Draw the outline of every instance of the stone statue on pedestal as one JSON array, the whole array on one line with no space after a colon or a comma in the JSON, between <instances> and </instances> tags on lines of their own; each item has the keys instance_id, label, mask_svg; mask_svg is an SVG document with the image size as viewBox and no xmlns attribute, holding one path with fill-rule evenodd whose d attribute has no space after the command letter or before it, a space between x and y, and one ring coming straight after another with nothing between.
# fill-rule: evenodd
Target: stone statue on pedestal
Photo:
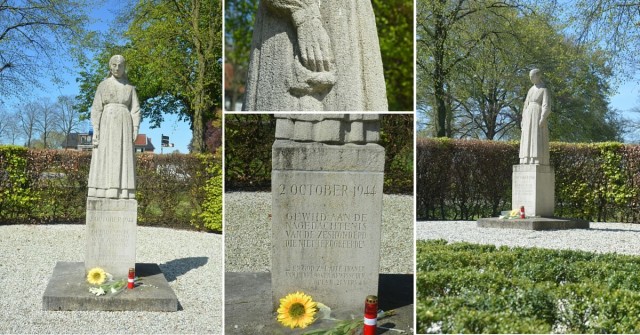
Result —
<instances>
[{"instance_id":1,"label":"stone statue on pedestal","mask_svg":"<svg viewBox=\"0 0 640 335\"><path fill-rule=\"evenodd\" d=\"M254 111L384 111L388 109L383 71L375 20L370 0L261 0L256 17L252 42L245 99L243 110Z\"/></svg>"}]
</instances>

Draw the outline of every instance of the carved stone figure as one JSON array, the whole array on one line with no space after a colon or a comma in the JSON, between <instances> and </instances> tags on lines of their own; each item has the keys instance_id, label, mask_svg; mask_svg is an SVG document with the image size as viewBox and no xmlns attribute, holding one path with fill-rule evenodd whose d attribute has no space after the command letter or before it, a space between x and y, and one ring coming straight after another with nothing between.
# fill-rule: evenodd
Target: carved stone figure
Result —
<instances>
[{"instance_id":1,"label":"carved stone figure","mask_svg":"<svg viewBox=\"0 0 640 335\"><path fill-rule=\"evenodd\" d=\"M88 184L89 189L88 196L102 198L135 199L135 169L133 144L137 136L141 118L139 104L135 88L129 82L125 70L125 59L119 55L115 55L109 60L110 76L99 84L91 110L91 120L93 128L93 148Z\"/></svg>"},{"instance_id":2,"label":"carved stone figure","mask_svg":"<svg viewBox=\"0 0 640 335\"><path fill-rule=\"evenodd\" d=\"M281 139L290 140L298 142L318 142L332 144L354 143L358 144L375 143L379 141L379 122L380 118L378 114L276 114L276 139Z\"/></svg>"},{"instance_id":3,"label":"carved stone figure","mask_svg":"<svg viewBox=\"0 0 640 335\"><path fill-rule=\"evenodd\" d=\"M255 111L384 111L388 109L382 64L374 14L369 0L261 0L257 12L251 48L251 58L248 73L244 110Z\"/></svg>"},{"instance_id":4,"label":"carved stone figure","mask_svg":"<svg viewBox=\"0 0 640 335\"><path fill-rule=\"evenodd\" d=\"M550 94L542 80L542 75L539 69L534 69L530 71L530 79L534 85L529 90L524 105L521 125L522 129L519 156L520 160L520 164L534 164L549 165L549 132L547 124L548 117L550 113Z\"/></svg>"}]
</instances>

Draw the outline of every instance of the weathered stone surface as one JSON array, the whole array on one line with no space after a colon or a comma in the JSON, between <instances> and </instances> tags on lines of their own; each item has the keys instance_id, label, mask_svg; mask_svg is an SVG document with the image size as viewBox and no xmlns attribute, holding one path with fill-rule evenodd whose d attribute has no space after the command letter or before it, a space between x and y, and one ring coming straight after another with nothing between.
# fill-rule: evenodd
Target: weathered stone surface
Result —
<instances>
[{"instance_id":1,"label":"weathered stone surface","mask_svg":"<svg viewBox=\"0 0 640 335\"><path fill-rule=\"evenodd\" d=\"M513 229L536 230L553 230L576 229L589 229L591 224L587 221L576 219L548 218L537 218L515 219L481 218L477 222L478 227L489 228L506 228Z\"/></svg>"},{"instance_id":2,"label":"weathered stone surface","mask_svg":"<svg viewBox=\"0 0 640 335\"><path fill-rule=\"evenodd\" d=\"M109 62L110 74L108 78L101 82L97 89L91 109L91 119L93 130L93 148L88 183L88 197L131 199L135 199L135 168L133 148L133 143L137 136L141 118L140 109L135 87L129 83L125 70L125 59L119 55L114 55Z\"/></svg>"},{"instance_id":3,"label":"weathered stone surface","mask_svg":"<svg viewBox=\"0 0 640 335\"><path fill-rule=\"evenodd\" d=\"M350 0L307 1L303 0L262 0L259 4L254 27L244 106L242 110L259 111L384 111L388 109L382 63L374 14L370 1Z\"/></svg>"},{"instance_id":4,"label":"weathered stone surface","mask_svg":"<svg viewBox=\"0 0 640 335\"><path fill-rule=\"evenodd\" d=\"M343 143L374 143L379 141L379 122L380 118L378 114L276 114L275 117L277 121L275 139L285 139L302 142Z\"/></svg>"},{"instance_id":5,"label":"weathered stone surface","mask_svg":"<svg viewBox=\"0 0 640 335\"><path fill-rule=\"evenodd\" d=\"M128 274L128 269L135 266L136 242L137 201L132 199L87 198L85 267L86 271L94 267L100 267L117 278L126 278Z\"/></svg>"},{"instance_id":6,"label":"weathered stone surface","mask_svg":"<svg viewBox=\"0 0 640 335\"><path fill-rule=\"evenodd\" d=\"M273 307L277 306L279 299L292 292L301 291L330 306L340 306L347 309L358 310L362 309L365 296L378 293L378 281L384 159L384 149L375 144L359 145L332 145L320 143L298 143L279 139L273 146L272 197L272 277Z\"/></svg>"},{"instance_id":7,"label":"weathered stone surface","mask_svg":"<svg viewBox=\"0 0 640 335\"><path fill-rule=\"evenodd\" d=\"M272 154L272 168L275 170L296 170L303 165L307 171L321 171L325 170L334 171L384 171L384 157L385 153L384 148L376 144L358 145L346 144L348 145L328 145L321 143L301 143L283 140L276 140L273 147Z\"/></svg>"},{"instance_id":8,"label":"weathered stone surface","mask_svg":"<svg viewBox=\"0 0 640 335\"><path fill-rule=\"evenodd\" d=\"M521 127L522 128L519 156L520 160L520 164L534 164L549 165L549 132L547 122L551 108L550 94L542 80L542 75L539 69L534 69L530 71L530 79L534 85L528 91L523 108L523 113Z\"/></svg>"},{"instance_id":9,"label":"weathered stone surface","mask_svg":"<svg viewBox=\"0 0 640 335\"><path fill-rule=\"evenodd\" d=\"M555 180L553 167L547 165L525 164L513 165L512 182L512 206L515 208L525 207L525 212L527 216L539 216L552 217L554 213L554 205Z\"/></svg>"},{"instance_id":10,"label":"weathered stone surface","mask_svg":"<svg viewBox=\"0 0 640 335\"><path fill-rule=\"evenodd\" d=\"M122 292L114 295L96 296L88 291L91 285L87 283L83 263L79 262L57 262L43 296L43 310L56 311L72 310L77 311L148 311L165 312L178 311L178 300L157 264L143 263L135 264L136 274L139 278L140 285L131 290L125 288Z\"/></svg>"}]
</instances>

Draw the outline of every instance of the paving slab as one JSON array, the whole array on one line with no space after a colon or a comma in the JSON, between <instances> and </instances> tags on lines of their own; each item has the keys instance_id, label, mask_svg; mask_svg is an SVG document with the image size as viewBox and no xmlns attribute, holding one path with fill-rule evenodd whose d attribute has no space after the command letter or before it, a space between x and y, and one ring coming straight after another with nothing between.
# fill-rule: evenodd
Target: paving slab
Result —
<instances>
[{"instance_id":1,"label":"paving slab","mask_svg":"<svg viewBox=\"0 0 640 335\"><path fill-rule=\"evenodd\" d=\"M555 230L578 229L589 229L591 224L587 221L576 219L552 218L538 217L532 217L534 218L516 219L482 218L477 220L477 226L483 228L521 229L528 230Z\"/></svg>"},{"instance_id":2,"label":"paving slab","mask_svg":"<svg viewBox=\"0 0 640 335\"><path fill-rule=\"evenodd\" d=\"M301 334L310 330L323 329L329 329L335 325L335 321L325 320L318 320L308 328L292 330L283 326L276 321L276 314L273 310L271 299L271 274L267 272L226 272L225 277L225 334L272 334L276 335ZM414 304L413 274L379 274L379 308L386 311L394 309L397 314L378 321L378 329L377 334L414 334ZM364 301L366 297L362 297L362 311L340 311L338 306L332 306L332 316L338 319L363 319ZM391 328L404 331L404 333L389 330L383 328Z\"/></svg>"},{"instance_id":3,"label":"paving slab","mask_svg":"<svg viewBox=\"0 0 640 335\"><path fill-rule=\"evenodd\" d=\"M91 286L86 280L84 262L57 262L43 296L43 310L54 311L139 311L170 312L179 310L177 297L169 285L158 265L153 263L136 263L136 274L139 279L134 289L130 290L126 289L114 295L96 296L88 291Z\"/></svg>"}]
</instances>

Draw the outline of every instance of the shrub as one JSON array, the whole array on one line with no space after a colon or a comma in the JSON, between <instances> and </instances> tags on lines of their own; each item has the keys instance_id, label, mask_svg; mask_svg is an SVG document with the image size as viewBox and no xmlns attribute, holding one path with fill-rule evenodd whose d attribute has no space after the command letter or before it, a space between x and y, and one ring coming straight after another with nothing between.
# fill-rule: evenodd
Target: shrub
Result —
<instances>
[{"instance_id":1,"label":"shrub","mask_svg":"<svg viewBox=\"0 0 640 335\"><path fill-rule=\"evenodd\" d=\"M500 211L511 209L511 191L512 165L518 164L518 143L473 140L419 139L416 147L417 217L423 220L468 220L499 215ZM551 164L555 171L555 217L571 217L594 221L638 222L640 213L640 172L640 147L607 142L605 143L581 144L550 143Z\"/></svg>"},{"instance_id":2,"label":"shrub","mask_svg":"<svg viewBox=\"0 0 640 335\"><path fill-rule=\"evenodd\" d=\"M532 248L514 248L477 245L466 243L448 243L440 241L418 241L417 246L417 332L472 333L517 333L526 332L541 333L558 332L581 333L637 333L640 329L637 313L640 308L640 293L637 274L640 270L640 257L611 254L600 254L578 251L563 251Z\"/></svg>"},{"instance_id":3,"label":"shrub","mask_svg":"<svg viewBox=\"0 0 640 335\"><path fill-rule=\"evenodd\" d=\"M271 186L271 148L275 138L275 119L273 115L263 114L230 114L225 116L225 189L233 191L238 190L252 190L269 191ZM413 194L413 115L407 114L385 115L382 118L379 144L384 147L386 152L385 159L384 193L396 193Z\"/></svg>"},{"instance_id":4,"label":"shrub","mask_svg":"<svg viewBox=\"0 0 640 335\"><path fill-rule=\"evenodd\" d=\"M205 167L204 173L208 176L204 186L200 189L204 192L202 206L201 210L193 213L193 218L191 222L196 228L200 228L202 224L207 229L212 231L221 232L223 228L222 223L222 204L223 190L222 169L220 164L210 155L198 155Z\"/></svg>"},{"instance_id":5,"label":"shrub","mask_svg":"<svg viewBox=\"0 0 640 335\"><path fill-rule=\"evenodd\" d=\"M84 223L86 206L87 184L91 154L86 152L55 150L28 150L24 148L0 146L0 223L51 223L55 222L76 223ZM137 185L136 196L138 203L138 224L143 225L163 226L190 229L194 228L212 231L221 231L222 227L219 211L221 205L220 188L221 190L220 160L210 155L201 156L176 154L162 155L143 153L136 156Z\"/></svg>"},{"instance_id":6,"label":"shrub","mask_svg":"<svg viewBox=\"0 0 640 335\"><path fill-rule=\"evenodd\" d=\"M38 200L38 194L33 188L33 182L31 178L27 167L28 155L27 149L21 147L11 146L0 147L0 216L5 217L11 220L20 220L26 218L30 210Z\"/></svg>"}]
</instances>

